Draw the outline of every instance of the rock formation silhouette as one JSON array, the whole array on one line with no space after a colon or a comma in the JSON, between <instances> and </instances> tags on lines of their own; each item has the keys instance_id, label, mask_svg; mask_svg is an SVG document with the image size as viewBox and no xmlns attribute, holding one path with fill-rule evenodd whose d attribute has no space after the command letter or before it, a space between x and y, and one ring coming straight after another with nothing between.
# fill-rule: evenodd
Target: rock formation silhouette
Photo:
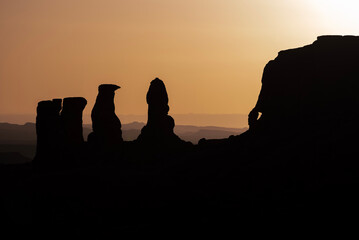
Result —
<instances>
[{"instance_id":1,"label":"rock formation silhouette","mask_svg":"<svg viewBox=\"0 0 359 240\"><path fill-rule=\"evenodd\" d=\"M121 87L111 84L103 84L98 87L98 95L94 107L93 107L91 115L93 131L89 136L88 141L92 144L97 145L101 150L110 151L114 151L119 149L123 141L122 137L121 124L120 120L115 113L115 108L114 101L115 91Z\"/></svg>"},{"instance_id":2,"label":"rock formation silhouette","mask_svg":"<svg viewBox=\"0 0 359 240\"><path fill-rule=\"evenodd\" d=\"M62 148L63 157L61 164L63 168L67 168L76 167L81 164L81 163L85 148L83 135L82 118L83 111L87 103L86 99L82 97L70 97L68 98L64 98L63 102L63 106L60 117L61 117L62 131Z\"/></svg>"},{"instance_id":3,"label":"rock formation silhouette","mask_svg":"<svg viewBox=\"0 0 359 240\"><path fill-rule=\"evenodd\" d=\"M84 142L82 126L82 113L87 103L86 99L79 97L70 97L72 98L56 99L38 102L36 123L37 141L37 151L34 160L34 166L41 170L57 170L74 166L76 161L80 159L83 152ZM60 105L63 101L63 106Z\"/></svg>"},{"instance_id":4,"label":"rock formation silhouette","mask_svg":"<svg viewBox=\"0 0 359 240\"><path fill-rule=\"evenodd\" d=\"M85 107L87 103L86 99L81 97L70 97L68 98L64 98L63 103L63 108L61 112L61 118L63 126L64 136L64 143L72 147L77 147L84 143L82 123L82 114Z\"/></svg>"},{"instance_id":5,"label":"rock formation silhouette","mask_svg":"<svg viewBox=\"0 0 359 240\"><path fill-rule=\"evenodd\" d=\"M276 58L267 64L263 73L261 90L256 105L249 115L249 125L251 129L258 128L257 133L280 134L286 135L295 133L312 132L331 132L341 126L350 126L355 128L358 114L355 110L359 107L358 89L359 83L358 59L359 55L359 37L353 36L320 36L313 44L299 48L281 51ZM258 113L263 115L258 119Z\"/></svg>"},{"instance_id":6,"label":"rock formation silhouette","mask_svg":"<svg viewBox=\"0 0 359 240\"><path fill-rule=\"evenodd\" d=\"M4 216L12 215L12 220L21 221L33 213L38 227L48 223L84 223L87 227L94 223L101 223L107 226L116 226L115 233L120 229L147 230L172 227L185 228L184 223L190 223L193 229L209 227L226 231L232 227L236 232L243 222L257 223L260 217L265 225L278 218L291 223L295 221L306 222L311 218L316 222L351 219L359 214L358 202L359 198L357 187L359 183L358 142L359 72L359 38L351 36L321 36L312 45L280 52L277 58L269 62L264 69L261 90L256 105L248 116L250 129L243 134L225 139L211 141L201 140L206 147L180 148L178 152L165 150L187 145L173 133L174 121L169 115L168 96L164 83L159 79L153 80L147 94L148 120L137 141L120 143L120 123L114 112L113 96L117 86L111 85L100 86L98 99L93 110L93 133L86 148L73 155L67 146L81 146L83 142L80 132L80 116L85 103L82 99L64 100L64 107L60 116L61 100L43 101L38 104L37 117L38 150L34 165L62 161L69 165L87 151L86 157L100 161L105 158L119 159L117 154L93 154L93 147L97 144L120 146L124 152L119 161L107 164L83 165L69 171L64 170L55 174L45 171L46 174L33 174L31 166L26 165L5 167L0 165L0 183L9 183L2 189L5 197L0 199L3 203Z\"/></svg>"},{"instance_id":7,"label":"rock formation silhouette","mask_svg":"<svg viewBox=\"0 0 359 240\"><path fill-rule=\"evenodd\" d=\"M62 99L52 99L54 100L41 101L38 103L37 110L36 124L37 144L36 155L33 161L33 165L37 168L51 168L55 161L59 161L62 149L61 132L62 127L61 126L60 114Z\"/></svg>"},{"instance_id":8,"label":"rock formation silhouette","mask_svg":"<svg viewBox=\"0 0 359 240\"><path fill-rule=\"evenodd\" d=\"M175 123L173 118L168 115L169 110L168 101L169 101L165 85L162 80L157 78L151 81L149 89L146 96L146 100L148 105L148 120L146 125L142 128L141 133L137 139L137 142L150 146L154 148L173 148L178 147L182 145L187 142L182 141L174 132Z\"/></svg>"}]
</instances>

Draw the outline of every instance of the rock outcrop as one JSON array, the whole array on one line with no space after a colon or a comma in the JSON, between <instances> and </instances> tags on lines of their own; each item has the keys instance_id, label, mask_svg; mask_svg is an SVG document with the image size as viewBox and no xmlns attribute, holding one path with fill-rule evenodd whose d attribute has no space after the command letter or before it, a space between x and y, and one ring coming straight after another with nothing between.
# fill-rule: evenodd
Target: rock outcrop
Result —
<instances>
[{"instance_id":1,"label":"rock outcrop","mask_svg":"<svg viewBox=\"0 0 359 240\"><path fill-rule=\"evenodd\" d=\"M115 108L114 101L115 91L121 87L111 84L103 84L98 87L98 95L94 106L91 114L93 131L89 136L88 141L103 150L115 151L120 148L123 141L122 137L121 124L120 120L115 113Z\"/></svg>"},{"instance_id":2,"label":"rock outcrop","mask_svg":"<svg viewBox=\"0 0 359 240\"><path fill-rule=\"evenodd\" d=\"M313 44L299 48L279 52L278 56L267 64L264 70L262 80L262 87L256 105L249 115L250 131L260 134L283 136L298 134L306 134L313 135L328 134L332 136L337 134L358 131L357 123L359 102L359 37L349 36L320 36ZM260 112L262 117L257 119Z\"/></svg>"},{"instance_id":3,"label":"rock outcrop","mask_svg":"<svg viewBox=\"0 0 359 240\"><path fill-rule=\"evenodd\" d=\"M179 147L185 143L186 143L177 136L174 132L175 123L173 118L168 115L169 110L168 101L168 97L165 85L161 79L155 78L151 83L148 91L146 96L146 100L148 105L148 120L146 126L142 127L141 133L137 139L137 142L144 144L155 149L160 148L174 148Z\"/></svg>"}]
</instances>

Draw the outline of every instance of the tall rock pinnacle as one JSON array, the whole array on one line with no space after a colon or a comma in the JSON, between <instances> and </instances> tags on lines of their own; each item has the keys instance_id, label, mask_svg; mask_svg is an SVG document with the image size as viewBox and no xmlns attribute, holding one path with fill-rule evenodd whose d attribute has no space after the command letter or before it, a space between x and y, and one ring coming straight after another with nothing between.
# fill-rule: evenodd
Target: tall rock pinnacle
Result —
<instances>
[{"instance_id":1,"label":"tall rock pinnacle","mask_svg":"<svg viewBox=\"0 0 359 240\"><path fill-rule=\"evenodd\" d=\"M143 143L149 146L164 147L175 147L181 144L185 143L174 133L174 129L175 123L173 118L168 115L169 110L168 101L168 97L167 93L166 88L162 80L155 78L151 83L148 92L146 96L146 100L148 105L148 120L146 126L144 126L138 138L138 142Z\"/></svg>"},{"instance_id":2,"label":"tall rock pinnacle","mask_svg":"<svg viewBox=\"0 0 359 240\"><path fill-rule=\"evenodd\" d=\"M89 137L89 142L93 142L97 144L97 145L106 146L112 149L118 147L123 142L122 135L121 127L121 123L119 119L115 113L115 106L114 101L115 91L121 87L111 84L103 84L98 87L98 95L96 101L91 114L93 131Z\"/></svg>"}]
</instances>

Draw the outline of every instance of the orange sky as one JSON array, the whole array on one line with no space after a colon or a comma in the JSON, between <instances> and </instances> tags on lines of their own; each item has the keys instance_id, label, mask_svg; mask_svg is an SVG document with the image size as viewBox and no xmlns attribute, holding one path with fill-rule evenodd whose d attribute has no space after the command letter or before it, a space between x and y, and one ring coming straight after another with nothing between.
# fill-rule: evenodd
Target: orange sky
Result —
<instances>
[{"instance_id":1,"label":"orange sky","mask_svg":"<svg viewBox=\"0 0 359 240\"><path fill-rule=\"evenodd\" d=\"M97 92L97 86L101 83L115 83L122 87L116 94L116 113L121 114L146 114L147 108L145 97L150 81L158 76L165 82L170 98L170 114L181 113L248 113L255 104L260 88L261 75L265 64L271 59L275 58L279 50L302 46L313 42L318 35L331 34L346 34L359 35L359 19L357 12L359 5L356 0L240 0L127 0L0 0L0 114L35 113L38 100L72 96L83 96L89 101L84 114L91 112Z\"/></svg>"}]
</instances>

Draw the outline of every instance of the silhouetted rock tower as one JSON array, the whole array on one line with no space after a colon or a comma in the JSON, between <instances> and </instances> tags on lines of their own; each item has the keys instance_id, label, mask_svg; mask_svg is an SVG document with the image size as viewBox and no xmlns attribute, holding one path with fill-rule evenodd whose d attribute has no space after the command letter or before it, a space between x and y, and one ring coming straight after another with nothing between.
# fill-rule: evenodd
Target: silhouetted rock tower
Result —
<instances>
[{"instance_id":1,"label":"silhouetted rock tower","mask_svg":"<svg viewBox=\"0 0 359 240\"><path fill-rule=\"evenodd\" d=\"M36 122L37 146L36 155L33 162L35 167L41 170L57 170L75 166L75 162L80 160L84 144L82 122L82 113L87 103L86 99L79 97L70 97L72 98L56 99L38 102ZM63 106L60 105L63 101Z\"/></svg>"},{"instance_id":2,"label":"silhouetted rock tower","mask_svg":"<svg viewBox=\"0 0 359 240\"><path fill-rule=\"evenodd\" d=\"M61 118L63 126L64 134L64 143L71 146L76 147L84 143L82 123L82 117L83 111L87 103L87 99L80 97L72 97L63 99L63 108L61 112Z\"/></svg>"},{"instance_id":3,"label":"silhouetted rock tower","mask_svg":"<svg viewBox=\"0 0 359 240\"><path fill-rule=\"evenodd\" d=\"M121 87L111 84L103 84L98 87L98 95L94 106L91 115L93 132L89 136L88 140L91 144L95 144L103 150L115 150L120 147L123 140L122 138L121 123L119 119L115 113L115 106L114 101L115 91Z\"/></svg>"},{"instance_id":4,"label":"silhouetted rock tower","mask_svg":"<svg viewBox=\"0 0 359 240\"><path fill-rule=\"evenodd\" d=\"M40 101L38 104L37 109L36 126L37 142L36 155L33 161L34 166L40 168L48 168L52 165L54 161L58 160L62 150L61 145L62 144L61 137L61 126L60 113L61 109L62 99L52 99L54 100Z\"/></svg>"},{"instance_id":5,"label":"silhouetted rock tower","mask_svg":"<svg viewBox=\"0 0 359 240\"><path fill-rule=\"evenodd\" d=\"M174 132L175 123L173 118L168 115L169 110L168 101L168 97L167 93L166 88L162 80L155 78L151 83L148 91L146 96L146 100L148 105L148 120L146 126L143 127L139 136L137 140L140 143L144 143L149 146L166 147L175 147L186 142L183 142Z\"/></svg>"}]
</instances>

